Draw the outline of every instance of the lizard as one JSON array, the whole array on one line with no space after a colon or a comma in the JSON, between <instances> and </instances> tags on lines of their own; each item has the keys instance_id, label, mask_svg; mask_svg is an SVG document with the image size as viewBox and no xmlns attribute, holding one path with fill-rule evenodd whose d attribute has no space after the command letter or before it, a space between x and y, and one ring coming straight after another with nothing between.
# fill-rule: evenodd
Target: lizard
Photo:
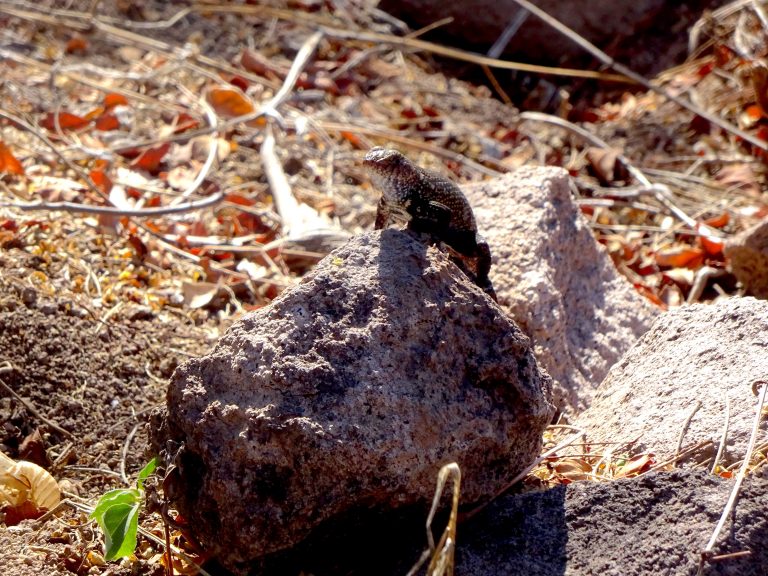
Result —
<instances>
[{"instance_id":1,"label":"lizard","mask_svg":"<svg viewBox=\"0 0 768 576\"><path fill-rule=\"evenodd\" d=\"M488 275L491 267L491 254L489 245L478 232L475 216L467 199L457 184L447 178L417 166L397 150L374 146L366 155L363 162L375 186L383 193L378 204L374 229L381 229L393 224L406 224L407 229L417 232L430 234L433 240L447 246L454 262L469 278L495 300L497 300L493 286Z\"/></svg>"}]
</instances>

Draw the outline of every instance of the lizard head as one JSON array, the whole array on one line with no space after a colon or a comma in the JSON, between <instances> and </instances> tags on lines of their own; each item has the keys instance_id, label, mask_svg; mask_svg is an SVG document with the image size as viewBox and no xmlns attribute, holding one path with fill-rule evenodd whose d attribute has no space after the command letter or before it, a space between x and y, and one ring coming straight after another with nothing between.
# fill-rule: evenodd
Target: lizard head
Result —
<instances>
[{"instance_id":1,"label":"lizard head","mask_svg":"<svg viewBox=\"0 0 768 576\"><path fill-rule=\"evenodd\" d=\"M373 174L387 175L392 173L396 167L404 162L408 162L406 158L399 152L393 149L389 149L378 146L371 149L366 155L363 162L364 166Z\"/></svg>"},{"instance_id":2,"label":"lizard head","mask_svg":"<svg viewBox=\"0 0 768 576\"><path fill-rule=\"evenodd\" d=\"M364 156L363 164L371 176L374 184L383 194L386 200L397 203L405 201L411 191L412 182L417 171L411 162L398 151L381 147L374 147Z\"/></svg>"}]
</instances>

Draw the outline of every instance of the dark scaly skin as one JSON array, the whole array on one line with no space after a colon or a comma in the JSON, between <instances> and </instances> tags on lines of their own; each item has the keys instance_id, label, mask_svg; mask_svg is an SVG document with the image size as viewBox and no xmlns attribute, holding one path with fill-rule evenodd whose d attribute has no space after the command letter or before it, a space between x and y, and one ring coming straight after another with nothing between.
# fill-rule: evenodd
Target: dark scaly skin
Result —
<instances>
[{"instance_id":1,"label":"dark scaly skin","mask_svg":"<svg viewBox=\"0 0 768 576\"><path fill-rule=\"evenodd\" d=\"M375 229L381 229L393 224L407 224L407 228L422 233L427 233L446 245L455 253L453 260L473 281L496 301L496 295L488 275L491 267L491 253L488 243L478 234L475 217L467 199L456 184L446 178L417 166L396 150L375 147L366 154L364 164L372 176L374 184L382 193L377 210Z\"/></svg>"}]
</instances>

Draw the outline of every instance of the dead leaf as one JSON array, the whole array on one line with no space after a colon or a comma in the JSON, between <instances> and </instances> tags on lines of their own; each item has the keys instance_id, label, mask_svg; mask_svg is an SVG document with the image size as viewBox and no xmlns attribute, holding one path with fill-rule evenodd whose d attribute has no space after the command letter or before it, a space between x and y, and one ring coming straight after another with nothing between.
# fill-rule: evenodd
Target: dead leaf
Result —
<instances>
[{"instance_id":1,"label":"dead leaf","mask_svg":"<svg viewBox=\"0 0 768 576\"><path fill-rule=\"evenodd\" d=\"M195 283L189 282L184 282L182 286L183 296L185 304L192 309L201 308L211 303L218 293L219 288L217 284L204 282L199 282Z\"/></svg>"},{"instance_id":2,"label":"dead leaf","mask_svg":"<svg viewBox=\"0 0 768 576\"><path fill-rule=\"evenodd\" d=\"M705 225L715 228L723 228L728 224L730 220L730 216L728 212L724 212L720 214L709 218L703 221Z\"/></svg>"},{"instance_id":3,"label":"dead leaf","mask_svg":"<svg viewBox=\"0 0 768 576\"><path fill-rule=\"evenodd\" d=\"M104 113L96 120L95 125L95 129L99 131L109 131L117 129L120 127L120 123L116 116L110 113Z\"/></svg>"},{"instance_id":4,"label":"dead leaf","mask_svg":"<svg viewBox=\"0 0 768 576\"><path fill-rule=\"evenodd\" d=\"M76 35L71 38L67 43L65 50L67 53L72 54L77 53L82 54L86 52L88 48L88 43L86 39L82 36Z\"/></svg>"},{"instance_id":5,"label":"dead leaf","mask_svg":"<svg viewBox=\"0 0 768 576\"><path fill-rule=\"evenodd\" d=\"M38 517L46 510L50 510L56 507L60 501L60 491L57 482L46 470L34 463L23 461L15 461L4 454L0 452L0 504L5 506L6 523L9 524L9 513L16 523L24 519Z\"/></svg>"},{"instance_id":6,"label":"dead leaf","mask_svg":"<svg viewBox=\"0 0 768 576\"><path fill-rule=\"evenodd\" d=\"M206 95L206 99L218 115L224 118L231 118L245 115L254 112L255 108L253 104L240 90L232 88L210 88Z\"/></svg>"},{"instance_id":7,"label":"dead leaf","mask_svg":"<svg viewBox=\"0 0 768 576\"><path fill-rule=\"evenodd\" d=\"M689 268L673 268L662 273L662 277L671 281L678 285L687 287L693 284L695 277L695 271Z\"/></svg>"},{"instance_id":8,"label":"dead leaf","mask_svg":"<svg viewBox=\"0 0 768 576\"><path fill-rule=\"evenodd\" d=\"M588 480L592 472L592 467L588 462L583 459L577 458L563 458L552 464L552 469L559 475L571 481L579 481Z\"/></svg>"},{"instance_id":9,"label":"dead leaf","mask_svg":"<svg viewBox=\"0 0 768 576\"><path fill-rule=\"evenodd\" d=\"M157 173L163 158L170 148L170 142L165 142L158 146L147 150L146 150L139 155L136 159L131 162L131 166L135 168L139 168L151 173Z\"/></svg>"},{"instance_id":10,"label":"dead leaf","mask_svg":"<svg viewBox=\"0 0 768 576\"><path fill-rule=\"evenodd\" d=\"M668 309L680 306L685 303L685 299L681 290L676 284L667 284L660 290L659 297Z\"/></svg>"},{"instance_id":11,"label":"dead leaf","mask_svg":"<svg viewBox=\"0 0 768 576\"><path fill-rule=\"evenodd\" d=\"M277 66L267 58L258 53L251 50L246 49L241 53L240 63L247 71L272 80L280 80L286 76L288 72L288 67Z\"/></svg>"},{"instance_id":12,"label":"dead leaf","mask_svg":"<svg viewBox=\"0 0 768 576\"><path fill-rule=\"evenodd\" d=\"M715 177L716 181L722 186L728 190L738 189L750 195L757 197L761 195L761 191L757 176L749 164L743 164L734 163L725 166L719 170Z\"/></svg>"},{"instance_id":13,"label":"dead leaf","mask_svg":"<svg viewBox=\"0 0 768 576\"><path fill-rule=\"evenodd\" d=\"M764 117L768 116L768 68L762 65L754 65L750 71L750 77L754 91L756 102L763 116Z\"/></svg>"},{"instance_id":14,"label":"dead leaf","mask_svg":"<svg viewBox=\"0 0 768 576\"><path fill-rule=\"evenodd\" d=\"M611 184L621 177L620 165L617 160L619 155L619 151L612 149L606 149L594 147L589 147L586 151L586 157L598 179L604 184Z\"/></svg>"},{"instance_id":15,"label":"dead leaf","mask_svg":"<svg viewBox=\"0 0 768 576\"><path fill-rule=\"evenodd\" d=\"M708 255L714 257L720 256L723 254L724 246L724 239L715 236L710 228L704 224L699 223L697 226L697 231L701 234L698 238L699 243Z\"/></svg>"},{"instance_id":16,"label":"dead leaf","mask_svg":"<svg viewBox=\"0 0 768 576\"><path fill-rule=\"evenodd\" d=\"M95 169L90 172L90 176L93 181L101 192L105 194L109 194L112 188L113 184L111 180L104 171L99 169Z\"/></svg>"},{"instance_id":17,"label":"dead leaf","mask_svg":"<svg viewBox=\"0 0 768 576\"><path fill-rule=\"evenodd\" d=\"M701 249L683 245L660 249L654 255L655 261L658 266L669 267L695 267L703 263L704 253Z\"/></svg>"},{"instance_id":18,"label":"dead leaf","mask_svg":"<svg viewBox=\"0 0 768 576\"><path fill-rule=\"evenodd\" d=\"M174 120L173 125L173 129L174 133L180 133L189 130L193 129L198 128L200 124L199 121L190 115L182 111Z\"/></svg>"},{"instance_id":19,"label":"dead leaf","mask_svg":"<svg viewBox=\"0 0 768 576\"><path fill-rule=\"evenodd\" d=\"M138 259L143 261L148 253L148 249L146 245L137 235L133 234L129 234L128 238L128 242L133 248L135 252Z\"/></svg>"},{"instance_id":20,"label":"dead leaf","mask_svg":"<svg viewBox=\"0 0 768 576\"><path fill-rule=\"evenodd\" d=\"M649 469L654 463L654 458L652 454L646 454L648 453L635 456L629 460L626 464L618 468L617 472L614 474L614 478L624 478L636 475Z\"/></svg>"},{"instance_id":21,"label":"dead leaf","mask_svg":"<svg viewBox=\"0 0 768 576\"><path fill-rule=\"evenodd\" d=\"M129 103L126 97L120 94L114 93L109 93L105 95L103 103L104 108L108 110L112 108L121 105L126 107Z\"/></svg>"},{"instance_id":22,"label":"dead leaf","mask_svg":"<svg viewBox=\"0 0 768 576\"><path fill-rule=\"evenodd\" d=\"M235 75L229 79L229 83L244 92L248 89L249 85L248 81L240 76Z\"/></svg>"},{"instance_id":23,"label":"dead leaf","mask_svg":"<svg viewBox=\"0 0 768 576\"><path fill-rule=\"evenodd\" d=\"M65 112L60 112L58 116L54 113L48 113L40 125L44 128L50 131L56 131L57 129L56 121L58 117L58 124L62 130L76 130L86 126L90 123L87 119L77 115Z\"/></svg>"},{"instance_id":24,"label":"dead leaf","mask_svg":"<svg viewBox=\"0 0 768 576\"><path fill-rule=\"evenodd\" d=\"M50 466L51 461L46 452L46 444L38 427L35 430L24 438L20 444L18 450L20 458L26 461L31 462L43 467Z\"/></svg>"},{"instance_id":25,"label":"dead leaf","mask_svg":"<svg viewBox=\"0 0 768 576\"><path fill-rule=\"evenodd\" d=\"M0 142L0 173L6 173L16 175L24 175L25 173L23 166L6 145L2 142Z\"/></svg>"},{"instance_id":26,"label":"dead leaf","mask_svg":"<svg viewBox=\"0 0 768 576\"><path fill-rule=\"evenodd\" d=\"M668 308L666 306L652 288L641 283L634 282L633 285L636 290L643 296L645 297L651 302L660 308L664 309Z\"/></svg>"}]
</instances>

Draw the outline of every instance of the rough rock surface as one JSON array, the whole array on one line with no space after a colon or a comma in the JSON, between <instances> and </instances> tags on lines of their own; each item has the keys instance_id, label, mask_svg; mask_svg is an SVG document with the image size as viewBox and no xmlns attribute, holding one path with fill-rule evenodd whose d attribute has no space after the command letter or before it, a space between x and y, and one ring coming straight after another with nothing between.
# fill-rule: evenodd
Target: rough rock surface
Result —
<instances>
[{"instance_id":1,"label":"rough rock surface","mask_svg":"<svg viewBox=\"0 0 768 576\"><path fill-rule=\"evenodd\" d=\"M248 315L231 327L210 355L189 361L177 369L170 383L165 416L156 415L151 433L156 449L185 444L177 459L175 502L203 544L231 571L247 572L253 560L295 545L324 523L336 520L359 509L387 510L421 507L416 525L422 527L440 466L455 460L462 468L462 501L468 503L492 496L539 454L542 433L552 415L548 377L538 369L529 341L513 321L436 248L428 248L410 234L392 229L360 235L327 257L300 284L263 309Z\"/></svg>"},{"instance_id":2,"label":"rough rock surface","mask_svg":"<svg viewBox=\"0 0 768 576\"><path fill-rule=\"evenodd\" d=\"M768 299L768 219L737 235L726 243L725 254L730 261L730 267L733 273L742 284L747 293L759 298Z\"/></svg>"},{"instance_id":3,"label":"rough rock surface","mask_svg":"<svg viewBox=\"0 0 768 576\"><path fill-rule=\"evenodd\" d=\"M577 413L588 406L592 395L611 367L648 329L658 312L616 270L605 250L597 243L571 197L566 172L556 168L523 168L501 178L463 188L474 209L480 232L490 244L494 263L490 274L500 303L534 340L536 358L554 379L555 405L566 411Z\"/></svg>"},{"instance_id":4,"label":"rough rock surface","mask_svg":"<svg viewBox=\"0 0 768 576\"><path fill-rule=\"evenodd\" d=\"M697 570L700 551L706 546L730 493L732 482L698 471L678 471L671 473L654 473L632 479L603 483L579 482L544 492L505 496L494 502L482 513L458 528L456 573L465 576L487 576L491 574L538 576L643 576L661 574L694 576ZM749 550L751 555L708 564L703 573L707 576L764 576L768 563L768 517L765 513L765 496L768 491L768 478L764 475L747 476L734 512L713 549L719 555Z\"/></svg>"},{"instance_id":5,"label":"rough rock surface","mask_svg":"<svg viewBox=\"0 0 768 576\"><path fill-rule=\"evenodd\" d=\"M693 305L666 312L610 372L596 394L591 407L577 418L576 425L586 428L592 441L628 442L639 438L637 447L654 452L662 460L675 454L679 435L698 400L702 403L688 427L683 444L684 448L708 439L718 442L722 432L726 412L725 397L732 401L726 462L742 459L752 427L756 401L750 388L756 379L768 380L768 302L747 298L731 298L712 305ZM764 430L757 444L765 441Z\"/></svg>"}]
</instances>

